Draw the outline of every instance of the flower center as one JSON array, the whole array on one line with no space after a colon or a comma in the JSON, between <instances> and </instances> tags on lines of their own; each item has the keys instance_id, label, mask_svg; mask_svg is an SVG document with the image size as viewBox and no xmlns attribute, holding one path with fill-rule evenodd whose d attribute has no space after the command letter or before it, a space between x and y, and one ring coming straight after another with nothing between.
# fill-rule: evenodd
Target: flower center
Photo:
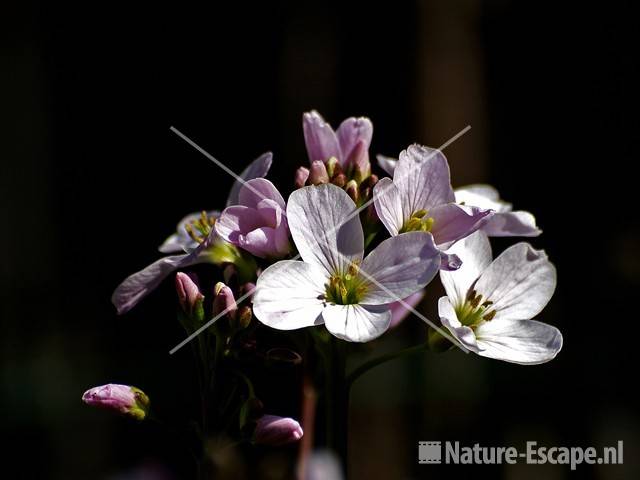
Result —
<instances>
[{"instance_id":1,"label":"flower center","mask_svg":"<svg viewBox=\"0 0 640 480\"><path fill-rule=\"evenodd\" d=\"M417 211L413 213L409 219L405 222L399 233L403 233L407 232L418 231L430 232L432 228L434 223L434 219L428 216L428 211L423 209Z\"/></svg>"},{"instance_id":2,"label":"flower center","mask_svg":"<svg viewBox=\"0 0 640 480\"><path fill-rule=\"evenodd\" d=\"M215 217L207 215L206 211L202 211L201 216L197 219L192 221L184 226L185 229L189 236L197 243L202 243L208 236L215 224Z\"/></svg>"},{"instance_id":3,"label":"flower center","mask_svg":"<svg viewBox=\"0 0 640 480\"><path fill-rule=\"evenodd\" d=\"M345 274L335 274L330 277L329 281L325 286L325 297L326 301L335 304L343 305L358 304L366 291L366 285L359 273L359 266L358 262L352 262Z\"/></svg>"},{"instance_id":4,"label":"flower center","mask_svg":"<svg viewBox=\"0 0 640 480\"><path fill-rule=\"evenodd\" d=\"M473 328L485 321L489 321L494 318L496 311L492 309L493 302L487 299L483 301L483 296L479 294L474 290L470 289L467 295L465 302L455 308L458 319L462 324Z\"/></svg>"}]
</instances>

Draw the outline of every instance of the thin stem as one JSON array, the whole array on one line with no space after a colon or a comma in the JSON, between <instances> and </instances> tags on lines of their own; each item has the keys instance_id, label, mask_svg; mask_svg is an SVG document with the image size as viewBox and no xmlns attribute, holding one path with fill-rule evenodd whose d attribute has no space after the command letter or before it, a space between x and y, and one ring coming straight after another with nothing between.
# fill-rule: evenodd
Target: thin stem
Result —
<instances>
[{"instance_id":1,"label":"thin stem","mask_svg":"<svg viewBox=\"0 0 640 480\"><path fill-rule=\"evenodd\" d=\"M347 447L349 396L348 386L345 380L346 351L347 343L333 336L329 343L330 352L329 359L327 394L327 434L328 445L337 455L340 460L346 478L348 459Z\"/></svg>"},{"instance_id":2,"label":"thin stem","mask_svg":"<svg viewBox=\"0 0 640 480\"><path fill-rule=\"evenodd\" d=\"M364 363L351 372L346 379L347 389L350 389L356 380L365 373L379 365L380 365L394 359L405 356L424 351L428 348L426 343L396 351L387 353Z\"/></svg>"}]
</instances>

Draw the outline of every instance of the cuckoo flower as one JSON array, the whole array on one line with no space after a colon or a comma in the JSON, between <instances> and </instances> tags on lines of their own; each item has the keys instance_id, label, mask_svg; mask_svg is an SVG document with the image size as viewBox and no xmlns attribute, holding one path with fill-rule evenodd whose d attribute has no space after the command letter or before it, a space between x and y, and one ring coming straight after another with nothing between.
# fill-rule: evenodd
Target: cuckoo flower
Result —
<instances>
[{"instance_id":1,"label":"cuckoo flower","mask_svg":"<svg viewBox=\"0 0 640 480\"><path fill-rule=\"evenodd\" d=\"M249 181L240 188L238 196L238 204L227 207L222 213L215 225L215 230L221 238L261 258L281 258L287 255L290 250L288 223L285 212L285 201L274 185L270 181L260 178Z\"/></svg>"},{"instance_id":2,"label":"cuckoo flower","mask_svg":"<svg viewBox=\"0 0 640 480\"><path fill-rule=\"evenodd\" d=\"M371 141L373 130L373 125L367 117L350 117L343 121L335 132L317 111L311 111L303 115L303 129L306 146L310 162L318 160L326 163L332 158L337 159L342 169L346 172L350 172L358 182L369 176L371 170L368 151Z\"/></svg>"},{"instance_id":3,"label":"cuckoo flower","mask_svg":"<svg viewBox=\"0 0 640 480\"><path fill-rule=\"evenodd\" d=\"M401 153L393 174L393 180L386 178L379 181L374 188L374 201L376 210L380 219L392 236L414 231L426 231L432 234L436 244L442 253L442 269L454 269L460 266L459 258L443 252L458 240L465 237L480 227L483 221L492 215L492 211L469 206L455 204L455 197L450 181L450 175L447 160L440 151L417 145L413 145Z\"/></svg>"},{"instance_id":4,"label":"cuckoo flower","mask_svg":"<svg viewBox=\"0 0 640 480\"><path fill-rule=\"evenodd\" d=\"M183 221L178 227L177 233L168 238L160 248L161 252L165 253L183 251L188 252L178 255L172 255L161 258L139 271L129 276L117 287L112 296L112 302L120 315L125 313L135 306L138 302L156 288L166 277L176 270L184 268L201 263L221 263L227 261L232 261L237 258L234 248L224 243L217 236L213 227L215 220L215 214L208 214L204 212L198 216L188 215L185 220L194 218L191 222ZM254 161L241 173L240 178L245 181L266 175L271 165L272 159L272 153L265 153ZM240 188L243 182L237 180L232 186L226 205L238 203Z\"/></svg>"},{"instance_id":5,"label":"cuckoo flower","mask_svg":"<svg viewBox=\"0 0 640 480\"><path fill-rule=\"evenodd\" d=\"M481 208L494 210L494 214L484 222L480 229L488 235L497 237L516 236L532 237L540 235L541 231L537 226L535 218L531 213L524 211L512 211L512 205L500 199L498 191L493 186L482 184L461 187L455 190L455 198L457 203ZM398 161L390 157L378 155L377 160L380 167L390 175L393 175Z\"/></svg>"},{"instance_id":6,"label":"cuckoo flower","mask_svg":"<svg viewBox=\"0 0 640 480\"><path fill-rule=\"evenodd\" d=\"M161 253L192 252L198 245L197 237L207 226L211 226L220 215L220 211L206 211L204 215L200 212L192 213L184 217L177 225L176 232L168 237L163 244L158 248ZM272 162L272 154L268 152L259 157L250 164L239 176L244 182L252 179L265 177L269 170ZM238 204L239 192L243 182L236 180L233 184L226 203L226 207ZM202 220L206 223L201 224Z\"/></svg>"},{"instance_id":7,"label":"cuckoo flower","mask_svg":"<svg viewBox=\"0 0 640 480\"><path fill-rule=\"evenodd\" d=\"M523 242L513 245L492 261L491 249L487 236L482 232L477 232L451 247L463 260L462 268L454 272L439 272L448 296L440 298L438 306L441 322L460 343L470 350L482 356L520 364L539 364L553 359L562 347L562 335L557 328L531 319L543 309L553 294L556 284L556 271L544 252L535 250L528 244Z\"/></svg>"},{"instance_id":8,"label":"cuckoo flower","mask_svg":"<svg viewBox=\"0 0 640 480\"><path fill-rule=\"evenodd\" d=\"M356 207L345 191L331 183L314 187L305 187L292 193L288 200L287 215L293 239L303 261L280 261L270 266L259 276L253 300L254 315L263 323L273 328L287 330L323 324L334 336L348 341L365 342L378 337L389 327L391 316L390 304L417 292L431 281L438 269L440 261L439 253L434 244L432 236L424 232L413 232L385 240L363 260L364 246L363 230L358 216L353 214Z\"/></svg>"},{"instance_id":9,"label":"cuckoo flower","mask_svg":"<svg viewBox=\"0 0 640 480\"><path fill-rule=\"evenodd\" d=\"M138 420L143 420L148 414L150 403L149 399L146 394L137 388L126 385L111 384L95 387L85 392L82 397L83 402L89 405L111 410Z\"/></svg>"}]
</instances>

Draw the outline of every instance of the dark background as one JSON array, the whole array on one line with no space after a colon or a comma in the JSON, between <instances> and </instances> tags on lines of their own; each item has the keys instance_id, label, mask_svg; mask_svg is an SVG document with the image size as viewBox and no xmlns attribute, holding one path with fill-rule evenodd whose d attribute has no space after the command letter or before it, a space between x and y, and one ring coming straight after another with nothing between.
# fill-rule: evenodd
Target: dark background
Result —
<instances>
[{"instance_id":1,"label":"dark background","mask_svg":"<svg viewBox=\"0 0 640 480\"><path fill-rule=\"evenodd\" d=\"M150 425L139 426L83 406L79 396L90 386L110 382L140 385L164 411L185 417L193 397L192 365L187 350L171 357L167 353L184 335L174 318L175 300L170 281L125 317L117 317L108 299L119 280L158 257L155 249L185 212L222 206L231 182L228 176L168 130L173 125L237 171L266 149L275 152L270 178L286 193L291 189L294 167L306 163L300 114L315 107L334 125L349 115L368 115L376 127L371 152L395 155L413 141L437 147L469 123L473 129L445 151L451 165L454 185L485 181L498 186L504 198L535 214L545 233L531 243L546 250L560 271L557 293L539 318L562 329L565 346L555 361L539 367L520 367L453 351L443 355L427 354L381 366L357 384L351 408L351 477L395 479L482 476L490 478L637 478L640 436L636 386L640 231L636 211L638 18L628 2L563 5L501 1L423 2L382 3L222 3L138 6L131 3L68 5L19 2L2 15L1 241L0 405L3 443L2 478L182 478L189 475L189 460L175 442ZM566 466L460 467L418 466L418 440L460 440L463 445L522 445L526 439L549 445L600 446L625 441L625 466L581 467L573 474ZM361 351L386 350L414 344L424 331L420 321L411 317L398 329ZM433 317L438 288L434 283L423 311ZM132 476L140 468L162 471L155 476ZM496 251L510 244L511 239L494 243Z\"/></svg>"}]
</instances>

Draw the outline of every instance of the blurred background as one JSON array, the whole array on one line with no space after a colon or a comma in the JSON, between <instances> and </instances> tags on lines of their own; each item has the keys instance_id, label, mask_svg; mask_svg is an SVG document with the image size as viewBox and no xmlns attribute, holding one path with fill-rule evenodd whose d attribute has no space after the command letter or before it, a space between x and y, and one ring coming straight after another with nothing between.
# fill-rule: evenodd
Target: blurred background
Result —
<instances>
[{"instance_id":1,"label":"blurred background","mask_svg":"<svg viewBox=\"0 0 640 480\"><path fill-rule=\"evenodd\" d=\"M175 320L175 295L170 280L128 315L117 317L109 299L114 287L127 275L159 257L156 248L186 212L222 207L232 179L168 130L173 125L237 171L264 151L275 152L270 179L285 193L291 190L296 166L307 163L301 128L301 113L316 108L335 126L348 115L368 115L376 127L371 152L395 156L413 141L437 147L469 124L473 129L445 150L455 186L488 181L519 209L534 211L544 232L532 245L545 249L560 271L557 293L539 318L562 329L565 347L554 362L533 368L511 365L456 352L415 356L374 369L355 386L351 407L350 478L358 479L468 478L639 479L640 416L636 387L640 231L635 207L638 122L638 17L630 2L574 4L458 0L454 1L275 3L216 2L143 6L130 2L69 4L21 2L3 6L2 25L0 184L3 259L0 263L0 398L3 478L98 479L190 478L190 459L175 441L151 425L137 425L81 405L80 397L88 387L109 382L134 384L144 389L160 409L182 419L193 401L195 384L189 352L167 353L185 335ZM608 446L624 440L624 466L581 466L573 473L565 465L451 466L417 465L417 441L458 439L463 445L522 446L527 439L551 446ZM396 330L355 352L356 359L413 344L425 334L421 321L410 317ZM422 310L433 319L440 287L433 283ZM496 252L518 240L494 242ZM265 467L264 478L280 477Z\"/></svg>"}]
</instances>

